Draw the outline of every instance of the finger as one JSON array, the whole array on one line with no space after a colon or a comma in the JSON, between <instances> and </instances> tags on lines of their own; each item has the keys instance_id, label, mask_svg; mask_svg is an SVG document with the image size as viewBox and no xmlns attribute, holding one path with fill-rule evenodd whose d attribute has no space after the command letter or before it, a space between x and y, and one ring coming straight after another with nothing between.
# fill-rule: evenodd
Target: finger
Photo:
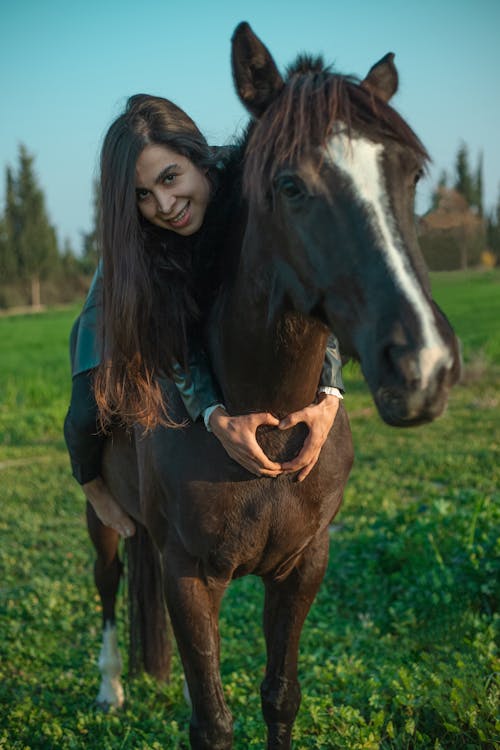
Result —
<instances>
[{"instance_id":1,"label":"finger","mask_svg":"<svg viewBox=\"0 0 500 750\"><path fill-rule=\"evenodd\" d=\"M311 434L309 434L305 441L301 450L297 456L291 460L282 464L282 468L286 471L298 471L304 469L315 457L318 453L318 446L311 440Z\"/></svg>"},{"instance_id":2,"label":"finger","mask_svg":"<svg viewBox=\"0 0 500 750\"><path fill-rule=\"evenodd\" d=\"M119 528L121 529L117 529L120 535L124 538L128 538L134 535L135 531L136 530L131 527L125 526L123 526Z\"/></svg>"},{"instance_id":3,"label":"finger","mask_svg":"<svg viewBox=\"0 0 500 750\"><path fill-rule=\"evenodd\" d=\"M306 478L310 473L316 464L317 461L319 456L319 452L310 463L298 474L297 479L300 482L304 481Z\"/></svg>"},{"instance_id":4,"label":"finger","mask_svg":"<svg viewBox=\"0 0 500 750\"><path fill-rule=\"evenodd\" d=\"M260 476L262 476L270 478L275 478L279 476L284 473L281 469L278 471L272 471L264 470L260 471Z\"/></svg>"},{"instance_id":5,"label":"finger","mask_svg":"<svg viewBox=\"0 0 500 750\"><path fill-rule=\"evenodd\" d=\"M314 465L318 459L323 444L315 440L309 442L306 440L303 447L298 456L295 456L291 461L287 461L280 466L285 471L300 471L308 466L312 462Z\"/></svg>"},{"instance_id":6,"label":"finger","mask_svg":"<svg viewBox=\"0 0 500 750\"><path fill-rule=\"evenodd\" d=\"M304 469L298 474L297 479L298 482L303 482L306 478L310 472L314 464L310 465Z\"/></svg>"},{"instance_id":7,"label":"finger","mask_svg":"<svg viewBox=\"0 0 500 750\"><path fill-rule=\"evenodd\" d=\"M280 422L278 418L271 414L266 412L261 412L263 413L258 413L254 415L254 416L260 425L267 424L265 425L279 426Z\"/></svg>"},{"instance_id":8,"label":"finger","mask_svg":"<svg viewBox=\"0 0 500 750\"><path fill-rule=\"evenodd\" d=\"M262 450L255 440L252 447L239 447L231 450L230 454L232 458L249 470L256 474L260 474L266 471L275 474L282 473L282 468L281 464L271 461Z\"/></svg>"},{"instance_id":9,"label":"finger","mask_svg":"<svg viewBox=\"0 0 500 750\"><path fill-rule=\"evenodd\" d=\"M219 439L227 454L234 460L255 473L259 473L263 468L274 472L281 471L281 464L271 461L262 450L256 440L253 434L248 435L245 443L235 443L227 439L226 435L222 434Z\"/></svg>"},{"instance_id":10,"label":"finger","mask_svg":"<svg viewBox=\"0 0 500 750\"><path fill-rule=\"evenodd\" d=\"M304 415L302 411L298 411L291 414L286 417L279 422L278 427L281 430L285 430L289 429L299 423L304 421Z\"/></svg>"},{"instance_id":11,"label":"finger","mask_svg":"<svg viewBox=\"0 0 500 750\"><path fill-rule=\"evenodd\" d=\"M302 453L290 461L282 463L282 469L288 473L295 472L301 470L309 463L310 457L305 461L299 458L302 454Z\"/></svg>"},{"instance_id":12,"label":"finger","mask_svg":"<svg viewBox=\"0 0 500 750\"><path fill-rule=\"evenodd\" d=\"M258 466L259 470L266 469L272 471L281 471L281 464L273 461L267 456L258 443L254 435L248 436L246 442L232 447L231 454L241 463L252 463Z\"/></svg>"},{"instance_id":13,"label":"finger","mask_svg":"<svg viewBox=\"0 0 500 750\"><path fill-rule=\"evenodd\" d=\"M260 470L266 470L275 472L277 471L281 472L282 468L281 464L271 461L257 443L256 443L251 455L251 459L258 465Z\"/></svg>"},{"instance_id":14,"label":"finger","mask_svg":"<svg viewBox=\"0 0 500 750\"><path fill-rule=\"evenodd\" d=\"M244 461L238 460L238 463L246 469L255 476L259 477L264 476L262 477L274 478L278 476L284 472L280 469L276 470L261 469L258 464L252 461Z\"/></svg>"}]
</instances>

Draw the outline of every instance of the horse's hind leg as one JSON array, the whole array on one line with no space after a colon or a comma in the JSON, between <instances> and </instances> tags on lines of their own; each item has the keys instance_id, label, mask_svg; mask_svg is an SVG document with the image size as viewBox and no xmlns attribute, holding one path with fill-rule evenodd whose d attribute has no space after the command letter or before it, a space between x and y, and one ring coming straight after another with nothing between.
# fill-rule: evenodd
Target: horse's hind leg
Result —
<instances>
[{"instance_id":1,"label":"horse's hind leg","mask_svg":"<svg viewBox=\"0 0 500 750\"><path fill-rule=\"evenodd\" d=\"M119 535L114 529L104 526L95 513L91 505L87 502L87 524L90 537L96 550L97 556L94 568L94 579L101 599L103 615L103 637L99 661L99 667L101 675L101 682L97 700L98 705L106 710L112 707L121 707L124 699L123 689L120 678L122 666L121 658L118 649L116 628L115 605L117 592L122 572L123 566L118 556Z\"/></svg>"},{"instance_id":2,"label":"horse's hind leg","mask_svg":"<svg viewBox=\"0 0 500 750\"><path fill-rule=\"evenodd\" d=\"M183 664L192 706L192 714L190 726L190 737L192 750L229 750L232 746L232 717L225 703L219 669L220 645L218 620L220 604L225 588L223 583L209 583L200 574L198 562L177 548L167 550L166 593L170 617Z\"/></svg>"},{"instance_id":3,"label":"horse's hind leg","mask_svg":"<svg viewBox=\"0 0 500 750\"><path fill-rule=\"evenodd\" d=\"M323 578L328 558L329 539L327 530L304 552L299 563L285 580L280 582L269 580L265 581L266 591L264 611L264 629L267 652L266 674L261 687L262 710L268 727L268 750L288 750L291 746L291 735L294 721L299 708L301 696L297 673L298 652L300 636L303 624Z\"/></svg>"}]
</instances>

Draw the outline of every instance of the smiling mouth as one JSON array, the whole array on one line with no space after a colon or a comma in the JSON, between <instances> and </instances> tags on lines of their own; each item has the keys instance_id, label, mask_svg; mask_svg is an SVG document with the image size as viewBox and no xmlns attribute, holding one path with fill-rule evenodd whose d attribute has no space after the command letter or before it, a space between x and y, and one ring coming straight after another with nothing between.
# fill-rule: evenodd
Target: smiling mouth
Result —
<instances>
[{"instance_id":1,"label":"smiling mouth","mask_svg":"<svg viewBox=\"0 0 500 750\"><path fill-rule=\"evenodd\" d=\"M183 209L173 218L168 220L170 224L177 227L178 226L183 225L188 217L188 213L190 205L190 202L188 201Z\"/></svg>"}]
</instances>

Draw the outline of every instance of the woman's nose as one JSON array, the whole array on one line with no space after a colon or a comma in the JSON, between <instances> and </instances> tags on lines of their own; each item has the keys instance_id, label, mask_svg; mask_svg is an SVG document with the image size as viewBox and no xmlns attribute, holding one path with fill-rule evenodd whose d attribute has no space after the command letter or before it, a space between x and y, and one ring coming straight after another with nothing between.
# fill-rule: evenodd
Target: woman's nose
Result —
<instances>
[{"instance_id":1,"label":"woman's nose","mask_svg":"<svg viewBox=\"0 0 500 750\"><path fill-rule=\"evenodd\" d=\"M173 195L165 193L160 193L157 197L157 207L159 212L165 214L169 214L174 206L176 199Z\"/></svg>"}]
</instances>

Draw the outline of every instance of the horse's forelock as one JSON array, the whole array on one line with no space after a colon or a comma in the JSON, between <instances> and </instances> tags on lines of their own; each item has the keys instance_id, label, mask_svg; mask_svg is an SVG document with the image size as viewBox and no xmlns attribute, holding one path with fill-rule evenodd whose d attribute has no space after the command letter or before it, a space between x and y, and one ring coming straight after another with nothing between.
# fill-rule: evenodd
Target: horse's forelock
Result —
<instances>
[{"instance_id":1,"label":"horse's forelock","mask_svg":"<svg viewBox=\"0 0 500 750\"><path fill-rule=\"evenodd\" d=\"M409 147L424 161L429 158L425 148L412 130L396 111L361 85L359 79L334 73L325 65L321 57L315 58L301 54L288 69L286 85L250 132L246 153L244 179L244 192L262 204L271 190L274 178L283 166L297 166L302 158L309 155L316 149L325 145L337 122L342 122L350 132L357 127L368 135L389 137Z\"/></svg>"},{"instance_id":2,"label":"horse's forelock","mask_svg":"<svg viewBox=\"0 0 500 750\"><path fill-rule=\"evenodd\" d=\"M287 81L296 75L306 75L312 73L319 73L332 74L331 66L326 65L322 56L314 56L304 53L300 53L293 63L287 67L285 75Z\"/></svg>"}]
</instances>

